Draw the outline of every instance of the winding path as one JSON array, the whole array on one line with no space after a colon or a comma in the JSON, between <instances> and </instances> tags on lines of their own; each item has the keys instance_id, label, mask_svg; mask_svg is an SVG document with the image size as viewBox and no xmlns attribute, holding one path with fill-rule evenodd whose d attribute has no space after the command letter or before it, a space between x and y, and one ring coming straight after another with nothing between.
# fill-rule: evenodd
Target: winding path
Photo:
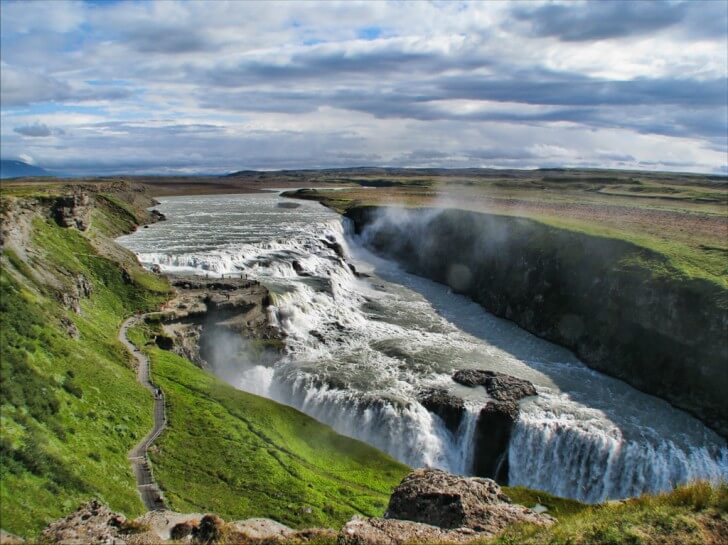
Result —
<instances>
[{"instance_id":1,"label":"winding path","mask_svg":"<svg viewBox=\"0 0 728 545\"><path fill-rule=\"evenodd\" d=\"M135 316L124 321L119 330L118 339L136 359L138 363L137 372L137 379L154 397L153 427L149 432L138 444L133 447L128 456L137 482L137 489L146 508L150 511L163 510L167 509L162 493L155 480L149 462L147 450L166 427L165 401L163 392L152 384L150 377L150 367L148 358L133 345L127 338L127 331L129 327L136 324L142 317Z\"/></svg>"}]
</instances>

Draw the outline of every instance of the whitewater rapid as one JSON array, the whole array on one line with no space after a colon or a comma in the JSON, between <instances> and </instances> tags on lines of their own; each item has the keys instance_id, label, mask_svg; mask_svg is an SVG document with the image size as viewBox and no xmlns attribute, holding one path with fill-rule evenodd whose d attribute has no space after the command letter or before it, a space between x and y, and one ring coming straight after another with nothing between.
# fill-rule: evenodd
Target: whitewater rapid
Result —
<instances>
[{"instance_id":1,"label":"whitewater rapid","mask_svg":"<svg viewBox=\"0 0 728 545\"><path fill-rule=\"evenodd\" d=\"M259 195L178 197L165 199L159 208L169 219L118 240L136 253L145 266L159 265L164 271L211 275L246 274L267 286L273 295L269 318L287 334L287 353L275 363L254 361L237 348L222 350L210 362L217 373L237 387L294 406L344 434L361 439L412 466L433 466L468 475L473 465L475 428L478 412L488 399L484 389L458 387L450 378L454 370L464 368L491 369L532 381L540 395L523 400L509 449L509 484L523 485L590 502L670 489L676 484L696 479L728 479L728 448L725 441L690 416L653 397L587 368L566 350L535 337L438 284L404 272L394 264L370 254L339 217L316 203L302 202L299 209L279 209L281 198L274 194ZM428 387L443 387L465 399L467 412L456 434L417 401L417 393ZM359 278L349 264L368 276Z\"/></svg>"}]
</instances>

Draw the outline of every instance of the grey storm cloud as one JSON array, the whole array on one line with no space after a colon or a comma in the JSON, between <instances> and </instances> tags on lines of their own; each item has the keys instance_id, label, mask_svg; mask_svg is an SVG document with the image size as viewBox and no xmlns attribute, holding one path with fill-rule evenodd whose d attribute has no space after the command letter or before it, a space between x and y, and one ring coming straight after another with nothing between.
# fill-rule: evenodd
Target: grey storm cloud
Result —
<instances>
[{"instance_id":1,"label":"grey storm cloud","mask_svg":"<svg viewBox=\"0 0 728 545\"><path fill-rule=\"evenodd\" d=\"M184 54L194 52L210 51L216 48L215 43L198 30L185 27L181 28L172 26L165 26L153 25L132 28L128 30L121 36L120 41L142 53Z\"/></svg>"},{"instance_id":2,"label":"grey storm cloud","mask_svg":"<svg viewBox=\"0 0 728 545\"><path fill-rule=\"evenodd\" d=\"M630 36L641 36L682 23L686 23L689 34L719 35L723 32L728 11L725 2L718 0L678 2L639 0L641 1L604 0L597 2L591 2L529 6L517 5L511 11L516 19L527 23L530 31L539 36L555 37L563 41L589 41Z\"/></svg>"},{"instance_id":3,"label":"grey storm cloud","mask_svg":"<svg viewBox=\"0 0 728 545\"><path fill-rule=\"evenodd\" d=\"M0 100L3 107L22 106L43 102L82 102L103 100L112 101L128 98L132 93L128 88L120 87L88 85L74 86L57 78L22 68L3 64L0 70Z\"/></svg>"},{"instance_id":4,"label":"grey storm cloud","mask_svg":"<svg viewBox=\"0 0 728 545\"><path fill-rule=\"evenodd\" d=\"M61 135L65 132L61 129L53 129L42 123L33 123L35 124L16 127L14 129L15 132L24 136L31 137L47 137L55 135Z\"/></svg>"},{"instance_id":5,"label":"grey storm cloud","mask_svg":"<svg viewBox=\"0 0 728 545\"><path fill-rule=\"evenodd\" d=\"M399 75L421 71L432 71L439 72L444 69L457 67L461 69L466 67L463 58L447 58L440 54L424 51L404 51L392 43L393 47L382 47L375 50L354 52L325 50L321 51L314 49L305 53L297 54L285 62L275 63L256 60L245 61L233 66L220 66L209 69L201 76L213 86L234 87L277 81L312 81L336 77L361 75L367 77L391 74ZM479 61L468 63L471 68L488 64L484 59Z\"/></svg>"},{"instance_id":6,"label":"grey storm cloud","mask_svg":"<svg viewBox=\"0 0 728 545\"><path fill-rule=\"evenodd\" d=\"M323 106L366 113L381 119L395 118L425 121L446 120L505 122L531 124L565 122L605 127L629 127L646 134L685 135L713 137L725 135L726 102L728 83L725 79L700 81L668 78L613 81L588 78L579 74L549 72L549 76L559 80L545 81L538 79L539 74L524 74L506 79L466 76L445 76L434 74L383 90L348 88L331 91L314 88L294 91L273 89L206 89L199 94L200 103L204 108L257 112L301 113L312 112ZM496 110L459 112L450 108L443 108L438 103L455 99L508 103L507 108ZM517 104L544 107L538 111L518 109Z\"/></svg>"},{"instance_id":7,"label":"grey storm cloud","mask_svg":"<svg viewBox=\"0 0 728 545\"><path fill-rule=\"evenodd\" d=\"M571 165L668 164L654 157L686 157L686 163L718 170L728 149L728 91L727 68L728 6L723 2L678 1L466 3L364 3L351 6L325 2L304 10L300 4L168 2L153 3L3 3L1 89L4 153L27 153L49 167L118 170L188 169L208 172L244 168L292 168L354 164L539 166L569 159ZM372 29L363 40L361 29Z\"/></svg>"}]
</instances>

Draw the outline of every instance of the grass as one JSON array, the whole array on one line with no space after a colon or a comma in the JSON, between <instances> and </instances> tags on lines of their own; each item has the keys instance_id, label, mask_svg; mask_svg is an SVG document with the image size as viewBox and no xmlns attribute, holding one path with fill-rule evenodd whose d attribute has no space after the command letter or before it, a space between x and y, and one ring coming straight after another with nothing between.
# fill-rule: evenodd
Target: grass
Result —
<instances>
[{"instance_id":1,"label":"grass","mask_svg":"<svg viewBox=\"0 0 728 545\"><path fill-rule=\"evenodd\" d=\"M673 492L657 495L646 495L635 499L566 511L556 515L559 522L552 527L514 526L498 537L485 543L495 545L715 545L728 542L728 484L712 485L705 482L698 482L678 488ZM513 494L515 500L518 494Z\"/></svg>"},{"instance_id":2,"label":"grass","mask_svg":"<svg viewBox=\"0 0 728 545\"><path fill-rule=\"evenodd\" d=\"M516 171L483 175L448 173L424 185L415 173L408 176L391 176L392 186L373 188L349 188L338 190L305 189L299 196L318 201L342 213L351 207L369 205L379 206L396 205L415 207L439 206L469 209L488 213L526 217L554 227L592 235L620 239L650 249L667 257L675 271L692 278L703 278L727 288L728 281L728 178L714 180L710 177L662 173L591 171L567 171L556 173L545 171Z\"/></svg>"},{"instance_id":3,"label":"grass","mask_svg":"<svg viewBox=\"0 0 728 545\"><path fill-rule=\"evenodd\" d=\"M330 428L294 409L254 395L237 390L183 358L148 344L146 348L151 357L154 380L165 392L168 402L169 427L157 442L158 448L153 455L155 473L173 509L184 512L213 511L227 520L254 517L269 517L294 527L339 527L354 515L381 516L386 507L390 493L408 471L407 467L362 442L339 435ZM145 326L145 332L138 327L131 335L135 343L145 343L150 334L150 326Z\"/></svg>"},{"instance_id":4,"label":"grass","mask_svg":"<svg viewBox=\"0 0 728 545\"><path fill-rule=\"evenodd\" d=\"M129 449L151 426L151 398L137 383L128 355L115 339L122 318L138 310L153 308L166 297L166 287L152 290L124 280L122 272L116 264L98 255L89 240L75 229L61 229L49 220L39 218L34 221L31 247L37 251L28 263L8 248L4 251L0 276L2 326L0 333L2 352L2 457L0 495L0 515L2 528L17 534L33 536L48 522L72 510L81 502L92 497L99 497L114 509L133 515L142 513L142 508L126 456ZM81 300L81 315L76 314L59 303L59 293L71 291L75 275L86 277L92 289L91 297ZM52 274L58 285L47 285L38 279ZM78 330L79 339L72 338L66 331L71 324Z\"/></svg>"},{"instance_id":5,"label":"grass","mask_svg":"<svg viewBox=\"0 0 728 545\"><path fill-rule=\"evenodd\" d=\"M40 211L29 224L29 235L20 248L6 245L1 258L0 285L1 406L0 528L15 534L34 539L48 522L66 515L91 497L132 518L144 512L126 454L152 426L152 398L137 382L130 356L117 340L118 328L126 316L156 309L169 295L166 279L145 272L133 256L113 243L112 238L133 229L146 212L135 195L97 195L88 232L60 227L42 211L52 204L52 196L34 201ZM238 391L169 352L153 352L155 379L165 388L170 404L171 428L162 437L154 457L156 471L174 508L184 511L218 511L228 517L269 516L293 525L337 525L354 513L382 514L391 489L408 469L366 445L344 437L290 408ZM77 297L80 314L62 304ZM90 285L90 295L79 292L78 282ZM144 343L141 331L133 330L134 341Z\"/></svg>"}]
</instances>

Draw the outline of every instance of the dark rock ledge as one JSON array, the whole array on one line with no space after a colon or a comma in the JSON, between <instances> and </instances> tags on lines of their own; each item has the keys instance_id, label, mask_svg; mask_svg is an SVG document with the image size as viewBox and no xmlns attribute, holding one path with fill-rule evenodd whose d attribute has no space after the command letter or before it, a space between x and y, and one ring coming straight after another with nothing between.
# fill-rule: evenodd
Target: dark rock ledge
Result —
<instances>
[{"instance_id":1,"label":"dark rock ledge","mask_svg":"<svg viewBox=\"0 0 728 545\"><path fill-rule=\"evenodd\" d=\"M474 444L473 471L475 475L492 478L503 484L508 483L508 449L513 426L518 417L519 409L518 402L525 397L537 395L535 387L528 381L498 372L472 369L456 371L452 376L455 382L470 387L482 386L492 399L481 410L477 421ZM429 389L421 392L417 398L425 408L442 419L451 433L455 434L462 422L465 412L463 400L444 389Z\"/></svg>"}]
</instances>

